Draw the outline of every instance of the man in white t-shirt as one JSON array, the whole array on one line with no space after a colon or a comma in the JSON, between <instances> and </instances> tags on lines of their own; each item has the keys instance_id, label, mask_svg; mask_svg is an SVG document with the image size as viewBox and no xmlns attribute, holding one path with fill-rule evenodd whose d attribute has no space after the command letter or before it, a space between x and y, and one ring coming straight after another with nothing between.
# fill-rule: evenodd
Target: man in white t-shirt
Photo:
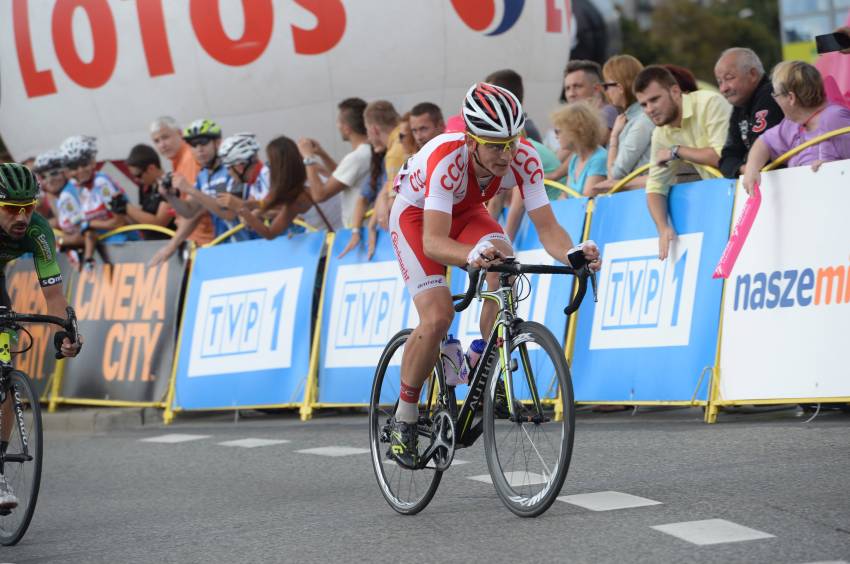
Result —
<instances>
[{"instance_id":1,"label":"man in white t-shirt","mask_svg":"<svg viewBox=\"0 0 850 564\"><path fill-rule=\"evenodd\" d=\"M298 143L307 171L308 183L311 195L316 202L323 202L342 192L342 211L343 221L346 227L358 227L351 224L356 204L360 193L358 188L369 174L372 156L372 149L368 142L363 114L367 104L360 98L348 98L339 103L338 108L337 126L343 140L349 142L353 150L346 155L338 165L314 139L301 138ZM324 182L319 173L320 165L324 165L325 169L334 173Z\"/></svg>"}]
</instances>

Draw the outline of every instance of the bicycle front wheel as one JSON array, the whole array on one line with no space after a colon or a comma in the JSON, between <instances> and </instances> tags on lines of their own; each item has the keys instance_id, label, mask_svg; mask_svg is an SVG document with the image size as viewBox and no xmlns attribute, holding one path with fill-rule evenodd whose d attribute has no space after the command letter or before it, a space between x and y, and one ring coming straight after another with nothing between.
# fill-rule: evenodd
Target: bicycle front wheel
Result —
<instances>
[{"instance_id":1,"label":"bicycle front wheel","mask_svg":"<svg viewBox=\"0 0 850 564\"><path fill-rule=\"evenodd\" d=\"M563 349L548 329L539 323L524 322L517 325L508 349L508 364L503 368L502 361L494 362L485 397L483 420L486 458L493 483L500 498L511 511L522 517L535 517L547 510L557 497L566 478L571 458L574 434L574 404L571 380ZM508 397L513 406L512 414L508 407Z\"/></svg>"},{"instance_id":2,"label":"bicycle front wheel","mask_svg":"<svg viewBox=\"0 0 850 564\"><path fill-rule=\"evenodd\" d=\"M395 334L381 355L374 379L370 403L370 448L374 472L382 494L391 507L399 513L411 515L417 513L427 506L433 497L441 480L442 472L437 470L432 462L422 469L411 470L398 465L389 455L390 443L389 430L390 420L394 417L400 389L401 361L405 344L412 331L408 329ZM437 405L435 368L423 389L420 399L419 450L421 455L429 445L430 421Z\"/></svg>"},{"instance_id":3,"label":"bicycle front wheel","mask_svg":"<svg viewBox=\"0 0 850 564\"><path fill-rule=\"evenodd\" d=\"M39 493L42 463L43 441L41 414L38 397L28 377L20 371L12 371L8 377L9 386L5 393L5 400L0 406L0 437L9 441L5 453L0 453L0 471L5 474L8 483L18 499L18 506L13 509L0 512L0 545L14 545L23 537L31 521Z\"/></svg>"}]
</instances>

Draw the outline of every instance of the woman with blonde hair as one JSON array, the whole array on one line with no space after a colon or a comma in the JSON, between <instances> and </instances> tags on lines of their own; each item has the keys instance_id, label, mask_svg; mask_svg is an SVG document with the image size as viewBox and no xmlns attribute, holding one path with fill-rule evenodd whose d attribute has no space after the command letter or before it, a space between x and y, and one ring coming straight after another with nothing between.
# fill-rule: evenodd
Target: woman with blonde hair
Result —
<instances>
[{"instance_id":1,"label":"woman with blonde hair","mask_svg":"<svg viewBox=\"0 0 850 564\"><path fill-rule=\"evenodd\" d=\"M800 61L784 61L775 66L772 72L773 96L785 115L782 121L762 134L752 146L747 159L743 181L744 189L751 194L754 184L760 181L760 171L768 161L809 140L828 132L850 126L850 110L828 102L821 74L813 65ZM805 149L788 160L788 167L810 165L815 172L822 163L850 158L850 135L844 134L821 142Z\"/></svg>"},{"instance_id":2,"label":"woman with blonde hair","mask_svg":"<svg viewBox=\"0 0 850 564\"><path fill-rule=\"evenodd\" d=\"M600 111L585 101L569 103L552 114L552 120L561 148L572 153L568 160L567 175L567 185L587 196L591 197L601 192L595 189L598 184L606 179L607 151L602 147L608 135L608 130Z\"/></svg>"}]
</instances>

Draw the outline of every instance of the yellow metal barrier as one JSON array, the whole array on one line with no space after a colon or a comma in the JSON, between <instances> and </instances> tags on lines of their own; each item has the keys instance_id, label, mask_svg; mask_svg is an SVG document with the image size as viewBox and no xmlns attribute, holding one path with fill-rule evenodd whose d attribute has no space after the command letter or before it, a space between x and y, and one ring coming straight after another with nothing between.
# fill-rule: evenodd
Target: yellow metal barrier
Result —
<instances>
[{"instance_id":1,"label":"yellow metal barrier","mask_svg":"<svg viewBox=\"0 0 850 564\"><path fill-rule=\"evenodd\" d=\"M241 223L226 231L214 239L209 243L203 246L204 248L216 246L242 230L246 228L245 224ZM309 224L300 219L295 219L292 224L302 227L309 232L314 232L318 230Z\"/></svg>"},{"instance_id":2,"label":"yellow metal barrier","mask_svg":"<svg viewBox=\"0 0 850 564\"><path fill-rule=\"evenodd\" d=\"M610 195L619 192L630 181L646 172L650 169L651 165L649 163L640 167L618 181L606 195ZM714 178L722 178L723 176L720 171L713 167L705 165L693 165L695 166L699 166L709 172Z\"/></svg>"},{"instance_id":3,"label":"yellow metal barrier","mask_svg":"<svg viewBox=\"0 0 850 564\"><path fill-rule=\"evenodd\" d=\"M579 198L584 197L583 194L568 186L559 182L553 180L545 179L544 182L545 185L562 191L566 193L572 197Z\"/></svg>"},{"instance_id":4,"label":"yellow metal barrier","mask_svg":"<svg viewBox=\"0 0 850 564\"><path fill-rule=\"evenodd\" d=\"M154 224L133 224L119 227L101 235L97 239L103 240L118 234L133 231L151 231L164 234L170 237L174 237L175 233L173 230Z\"/></svg>"},{"instance_id":5,"label":"yellow metal barrier","mask_svg":"<svg viewBox=\"0 0 850 564\"><path fill-rule=\"evenodd\" d=\"M762 168L762 172L766 172L774 169L783 164L792 157L809 147L820 143L833 137L850 133L850 127L846 127L840 129L834 130L821 135L805 142L793 148Z\"/></svg>"}]
</instances>

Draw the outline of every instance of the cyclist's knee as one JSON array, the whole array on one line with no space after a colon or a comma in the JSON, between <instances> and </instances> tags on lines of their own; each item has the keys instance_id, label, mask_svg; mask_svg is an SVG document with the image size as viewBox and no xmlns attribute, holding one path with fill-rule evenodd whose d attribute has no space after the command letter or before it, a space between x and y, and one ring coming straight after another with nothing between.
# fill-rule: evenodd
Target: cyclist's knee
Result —
<instances>
[{"instance_id":1,"label":"cyclist's knee","mask_svg":"<svg viewBox=\"0 0 850 564\"><path fill-rule=\"evenodd\" d=\"M445 310L442 308L434 308L425 316L420 318L419 330L426 338L438 340L445 336L449 329L453 320L454 314L452 309Z\"/></svg>"}]
</instances>

